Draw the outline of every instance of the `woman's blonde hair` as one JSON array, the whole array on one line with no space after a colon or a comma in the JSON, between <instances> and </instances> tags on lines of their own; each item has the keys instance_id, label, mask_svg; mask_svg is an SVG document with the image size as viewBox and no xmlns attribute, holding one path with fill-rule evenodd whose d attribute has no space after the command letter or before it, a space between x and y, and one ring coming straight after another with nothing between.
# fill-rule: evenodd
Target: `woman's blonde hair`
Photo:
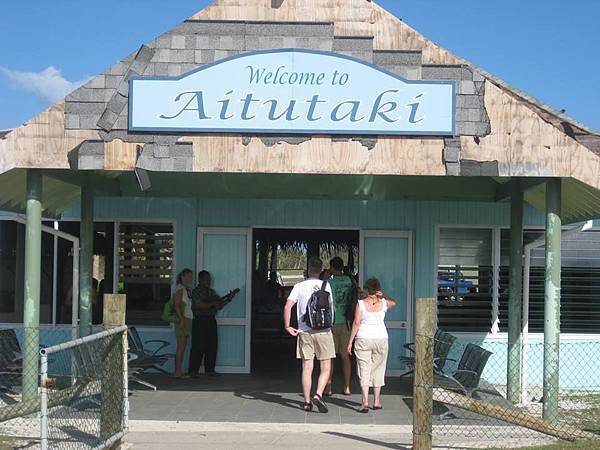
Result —
<instances>
[{"instance_id":1,"label":"woman's blonde hair","mask_svg":"<svg viewBox=\"0 0 600 450\"><path fill-rule=\"evenodd\" d=\"M177 284L182 284L182 280L184 276L188 273L193 274L192 270L188 268L185 268L178 274L176 280Z\"/></svg>"}]
</instances>

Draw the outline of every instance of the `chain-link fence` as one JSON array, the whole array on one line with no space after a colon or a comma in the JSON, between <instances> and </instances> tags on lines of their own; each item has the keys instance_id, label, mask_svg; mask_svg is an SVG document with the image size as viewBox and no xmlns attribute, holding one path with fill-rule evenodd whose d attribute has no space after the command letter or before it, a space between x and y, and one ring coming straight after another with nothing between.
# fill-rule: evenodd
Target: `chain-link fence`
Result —
<instances>
[{"instance_id":1,"label":"chain-link fence","mask_svg":"<svg viewBox=\"0 0 600 450\"><path fill-rule=\"evenodd\" d=\"M542 341L516 347L510 353L506 340L465 341L438 330L433 341L433 421L434 442L442 440L455 446L508 448L541 445L555 439L572 440L588 440L589 448L600 448L600 396L600 342L567 341L557 346L545 347ZM544 352L547 364L544 370ZM508 364L509 358L513 358L513 364Z\"/></svg>"},{"instance_id":2,"label":"chain-link fence","mask_svg":"<svg viewBox=\"0 0 600 450\"><path fill-rule=\"evenodd\" d=\"M5 446L29 445L39 440L40 432L39 409L39 349L45 347L70 341L75 333L70 327L41 327L29 328L18 326L17 327L0 329L0 447ZM31 355L28 360L24 355ZM25 350L33 347L33 351Z\"/></svg>"},{"instance_id":3,"label":"chain-link fence","mask_svg":"<svg viewBox=\"0 0 600 450\"><path fill-rule=\"evenodd\" d=\"M18 446L74 449L103 447L108 442L115 441L122 435L126 425L127 411L127 377L126 326L99 332L81 339L72 340L72 329L17 328L0 330L0 448ZM33 351L26 350L35 347Z\"/></svg>"}]
</instances>

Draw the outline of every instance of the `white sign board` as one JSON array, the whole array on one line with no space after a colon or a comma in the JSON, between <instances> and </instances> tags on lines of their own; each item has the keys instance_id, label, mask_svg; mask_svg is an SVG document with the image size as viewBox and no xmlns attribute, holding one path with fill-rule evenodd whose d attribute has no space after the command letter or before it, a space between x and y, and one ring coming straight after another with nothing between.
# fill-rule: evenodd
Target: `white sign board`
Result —
<instances>
[{"instance_id":1,"label":"white sign board","mask_svg":"<svg viewBox=\"0 0 600 450\"><path fill-rule=\"evenodd\" d=\"M279 49L241 54L199 68L180 77L143 77L130 79L129 112L129 130L136 131L211 133L339 134L346 135L454 135L455 86L453 81L420 81L408 80L358 59L334 53L294 49Z\"/></svg>"}]
</instances>

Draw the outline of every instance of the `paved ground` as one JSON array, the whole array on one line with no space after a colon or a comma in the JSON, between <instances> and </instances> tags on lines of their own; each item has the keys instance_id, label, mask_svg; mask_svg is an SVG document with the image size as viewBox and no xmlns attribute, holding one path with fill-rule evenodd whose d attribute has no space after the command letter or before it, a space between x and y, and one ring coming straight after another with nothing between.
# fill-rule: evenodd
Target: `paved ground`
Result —
<instances>
[{"instance_id":1,"label":"paved ground","mask_svg":"<svg viewBox=\"0 0 600 450\"><path fill-rule=\"evenodd\" d=\"M303 400L300 394L300 384L299 375L266 373L249 375L224 375L215 378L203 377L196 379L176 380L166 376L144 376L145 379L158 385L158 391L153 391L132 385L132 394L130 398L130 416L132 420L148 420L226 422L279 423L392 425L412 425L411 398L411 379L390 378L384 390L383 410L362 414L355 412L360 405L359 387L354 385L354 394L348 397L338 394L326 400L330 410L328 414L321 414L317 412L307 413L301 410Z\"/></svg>"},{"instance_id":2,"label":"paved ground","mask_svg":"<svg viewBox=\"0 0 600 450\"><path fill-rule=\"evenodd\" d=\"M130 449L158 450L168 448L181 450L194 449L234 449L241 448L253 450L276 448L295 449L320 448L327 449L348 449L381 448L401 449L408 448L412 441L411 428L406 426L400 433L397 426L360 426L350 427L342 425L309 425L301 424L291 427L279 424L188 423L171 423L165 427L160 423L133 421L131 425L131 431L125 440ZM154 431L152 427L158 427L163 431Z\"/></svg>"},{"instance_id":3,"label":"paved ground","mask_svg":"<svg viewBox=\"0 0 600 450\"><path fill-rule=\"evenodd\" d=\"M259 423L207 422L130 421L130 432L125 439L125 447L132 450L193 449L230 449L259 450L275 448L290 450L313 448L319 448L335 450L360 449L410 449L412 444L412 426L384 425L296 424L295 425ZM553 441L549 439L530 436L515 428L508 429L504 426L497 438L491 437L482 431L470 437L468 433L450 434L434 429L434 449L468 449L493 447L498 448L518 448L528 445L542 445Z\"/></svg>"},{"instance_id":4,"label":"paved ground","mask_svg":"<svg viewBox=\"0 0 600 450\"><path fill-rule=\"evenodd\" d=\"M157 392L131 383L130 410L130 433L127 438L128 447L136 449L186 449L199 448L226 449L309 448L313 446L330 449L390 448L395 449L409 448L412 441L412 378L389 378L383 392L383 410L360 414L356 410L360 405L359 387L353 386L354 395L347 397L338 393L326 400L330 410L328 414L306 413L301 410L303 400L300 394L299 373L288 371L255 373L251 375L224 375L214 378L203 376L197 379L178 380L164 375L147 375L143 378L157 385ZM542 435L458 410L452 409L452 419L434 419L434 435L437 448L484 448L491 446L514 448L527 444L542 442ZM443 404L434 404L434 417L449 411Z\"/></svg>"}]
</instances>

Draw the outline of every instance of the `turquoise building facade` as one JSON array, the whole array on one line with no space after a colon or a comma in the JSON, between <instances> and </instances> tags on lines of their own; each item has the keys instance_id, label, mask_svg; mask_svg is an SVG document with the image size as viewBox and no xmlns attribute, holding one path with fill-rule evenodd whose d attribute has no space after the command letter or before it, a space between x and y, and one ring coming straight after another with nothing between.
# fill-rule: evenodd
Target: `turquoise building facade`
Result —
<instances>
[{"instance_id":1,"label":"turquoise building facade","mask_svg":"<svg viewBox=\"0 0 600 450\"><path fill-rule=\"evenodd\" d=\"M395 376L404 370L398 358L404 354L403 344L411 342L415 298L436 296L437 229L442 226L509 227L509 205L504 203L400 200L396 201L350 200L253 199L125 198L108 197L95 199L95 221L124 221L173 223L175 238L175 273L190 267L195 273L203 267L215 276L215 288L223 290L251 278L243 276L248 270L244 252L252 228L303 228L355 229L361 232L361 267L359 272L366 277L378 276L388 291L401 301L401 307L388 316L390 339L389 373ZM219 313L219 351L217 364L220 371L249 372L249 346L247 329L250 309L244 307L245 297L242 302L231 304L232 308ZM174 343L174 332L167 326L139 327L144 340L163 339ZM525 226L543 227L543 215L530 207L525 208ZM465 333L460 339L479 342L507 338L484 333ZM64 220L77 220L79 213L77 207L64 212ZM498 358L505 359L505 352L499 353Z\"/></svg>"}]
</instances>

